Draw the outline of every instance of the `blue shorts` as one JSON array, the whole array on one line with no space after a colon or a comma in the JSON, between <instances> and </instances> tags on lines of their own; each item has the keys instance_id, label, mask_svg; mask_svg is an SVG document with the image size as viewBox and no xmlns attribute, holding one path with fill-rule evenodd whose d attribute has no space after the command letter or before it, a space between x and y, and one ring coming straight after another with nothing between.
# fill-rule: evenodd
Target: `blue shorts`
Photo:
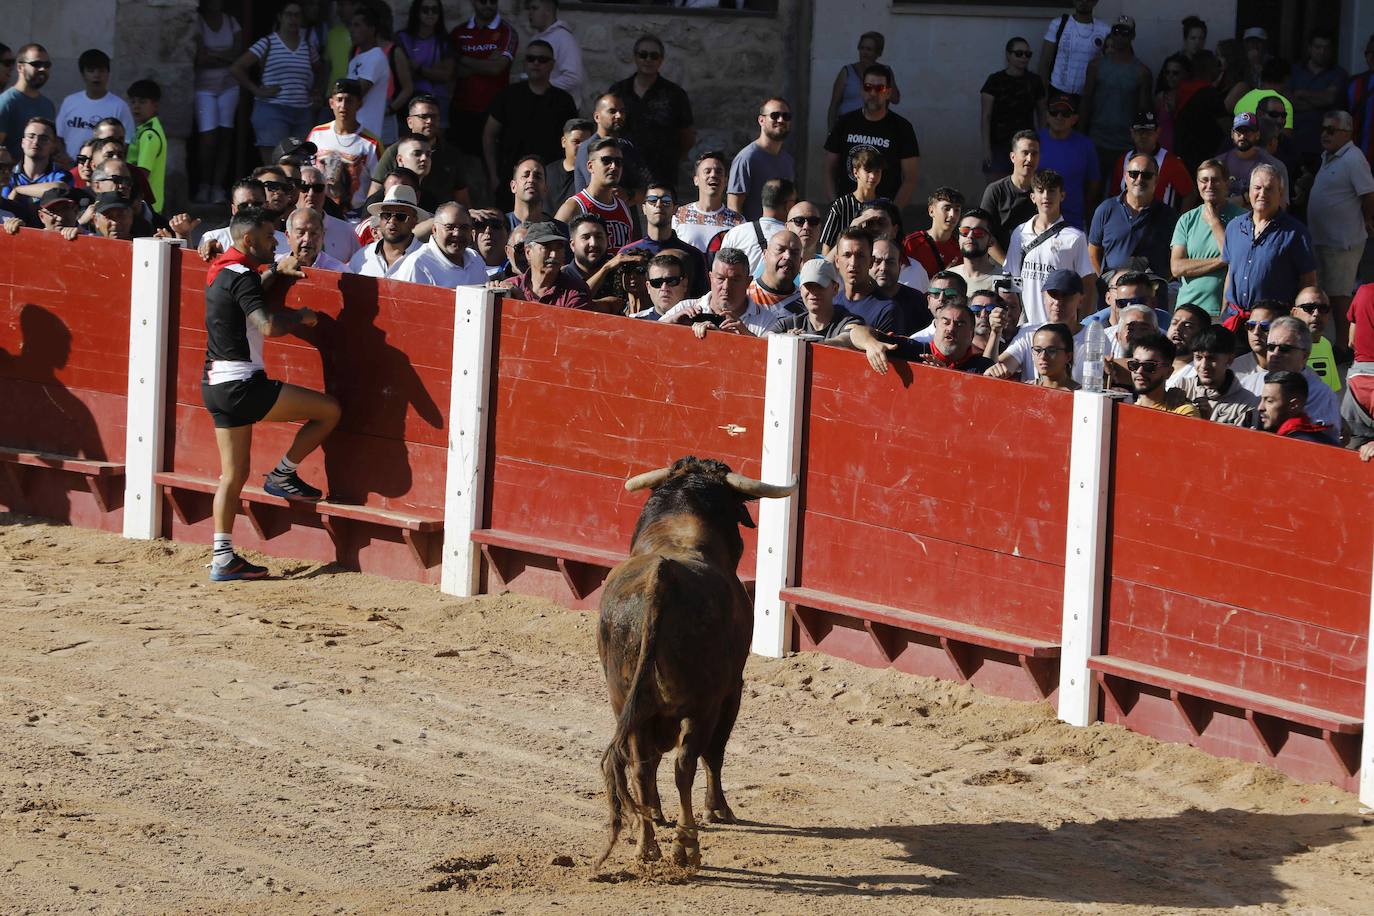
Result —
<instances>
[{"instance_id":1,"label":"blue shorts","mask_svg":"<svg viewBox=\"0 0 1374 916\"><path fill-rule=\"evenodd\" d=\"M276 104L264 99L255 99L253 105L251 123L254 129L256 146L264 148L274 148L284 139L289 136L303 139L312 127L310 108L303 106L299 107Z\"/></svg>"}]
</instances>

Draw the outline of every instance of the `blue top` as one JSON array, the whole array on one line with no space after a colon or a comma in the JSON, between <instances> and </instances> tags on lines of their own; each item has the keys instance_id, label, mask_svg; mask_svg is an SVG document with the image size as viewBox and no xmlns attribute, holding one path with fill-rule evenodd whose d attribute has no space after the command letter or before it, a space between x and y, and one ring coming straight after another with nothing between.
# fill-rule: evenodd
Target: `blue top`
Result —
<instances>
[{"instance_id":1,"label":"blue top","mask_svg":"<svg viewBox=\"0 0 1374 916\"><path fill-rule=\"evenodd\" d=\"M1124 203L1124 193L1103 201L1094 213L1088 236L1089 243L1103 248L1102 266L1104 271L1125 266L1132 257L1143 257L1148 260L1149 270L1160 277L1170 278L1170 246L1178 214L1171 206L1155 201L1136 214Z\"/></svg>"},{"instance_id":2,"label":"blue top","mask_svg":"<svg viewBox=\"0 0 1374 916\"><path fill-rule=\"evenodd\" d=\"M1235 218L1226 226L1223 260L1228 264L1230 276L1224 294L1225 302L1235 304L1247 310L1261 299L1273 299L1292 303L1301 287L1299 278L1302 274L1315 271L1316 265L1309 233L1305 226L1287 212L1280 210L1258 238L1254 238L1253 213Z\"/></svg>"},{"instance_id":3,"label":"blue top","mask_svg":"<svg viewBox=\"0 0 1374 916\"><path fill-rule=\"evenodd\" d=\"M875 293L858 300L850 300L841 292L835 296L834 302L837 311L842 309L860 319L864 324L873 329L888 332L892 331L897 324L892 301L878 297Z\"/></svg>"},{"instance_id":4,"label":"blue top","mask_svg":"<svg viewBox=\"0 0 1374 916\"><path fill-rule=\"evenodd\" d=\"M1039 131L1040 149L1039 169L1051 169L1060 173L1064 179L1064 197L1061 206L1061 214L1071 227L1084 229L1086 225L1086 186L1102 179L1096 149L1090 139L1078 132L1073 132L1065 139L1055 139L1046 128Z\"/></svg>"}]
</instances>

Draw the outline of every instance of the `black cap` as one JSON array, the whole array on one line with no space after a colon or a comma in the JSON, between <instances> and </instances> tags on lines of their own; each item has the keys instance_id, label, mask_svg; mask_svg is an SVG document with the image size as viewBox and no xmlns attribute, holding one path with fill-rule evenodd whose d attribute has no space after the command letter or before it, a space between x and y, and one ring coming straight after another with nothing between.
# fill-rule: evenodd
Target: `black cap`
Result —
<instances>
[{"instance_id":1,"label":"black cap","mask_svg":"<svg viewBox=\"0 0 1374 916\"><path fill-rule=\"evenodd\" d=\"M43 194L39 200L39 206L42 208L49 208L55 203L61 202L76 203L66 186L58 186L50 189Z\"/></svg>"},{"instance_id":2,"label":"black cap","mask_svg":"<svg viewBox=\"0 0 1374 916\"><path fill-rule=\"evenodd\" d=\"M353 95L361 100L364 95L361 84L358 80L349 78L342 78L335 81L332 85L330 91L330 96L340 93L345 93Z\"/></svg>"},{"instance_id":3,"label":"black cap","mask_svg":"<svg viewBox=\"0 0 1374 916\"><path fill-rule=\"evenodd\" d=\"M288 136L277 145L272 156L272 161L278 163L284 160L296 160L299 165L300 161L313 158L318 150L314 143L297 138Z\"/></svg>"},{"instance_id":4,"label":"black cap","mask_svg":"<svg viewBox=\"0 0 1374 916\"><path fill-rule=\"evenodd\" d=\"M113 209L131 209L131 203L117 192L108 190L97 195L95 206L95 213L104 213Z\"/></svg>"},{"instance_id":5,"label":"black cap","mask_svg":"<svg viewBox=\"0 0 1374 916\"><path fill-rule=\"evenodd\" d=\"M1076 114L1078 110L1078 103L1074 96L1064 93L1059 93L1050 96L1047 105L1047 110L1052 110L1057 107L1067 107Z\"/></svg>"},{"instance_id":6,"label":"black cap","mask_svg":"<svg viewBox=\"0 0 1374 916\"><path fill-rule=\"evenodd\" d=\"M1158 130L1158 123L1157 118L1154 112L1149 110L1137 112L1132 122L1131 130Z\"/></svg>"}]
</instances>

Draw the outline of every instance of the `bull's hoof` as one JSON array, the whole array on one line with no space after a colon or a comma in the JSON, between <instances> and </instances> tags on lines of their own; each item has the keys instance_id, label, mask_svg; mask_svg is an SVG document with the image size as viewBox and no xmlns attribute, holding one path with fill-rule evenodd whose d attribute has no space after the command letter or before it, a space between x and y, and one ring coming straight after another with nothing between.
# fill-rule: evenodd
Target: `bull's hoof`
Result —
<instances>
[{"instance_id":1,"label":"bull's hoof","mask_svg":"<svg viewBox=\"0 0 1374 916\"><path fill-rule=\"evenodd\" d=\"M669 822L661 809L655 809L652 813L652 819L653 823L659 826L667 826Z\"/></svg>"},{"instance_id":2,"label":"bull's hoof","mask_svg":"<svg viewBox=\"0 0 1374 916\"><path fill-rule=\"evenodd\" d=\"M650 862L659 861L662 857L661 849L655 840L641 846L638 851L638 858L644 862Z\"/></svg>"},{"instance_id":3,"label":"bull's hoof","mask_svg":"<svg viewBox=\"0 0 1374 916\"><path fill-rule=\"evenodd\" d=\"M705 822L710 823L732 824L736 822L736 818L733 812L728 805L722 803L720 806L708 809L705 813L704 818Z\"/></svg>"},{"instance_id":4,"label":"bull's hoof","mask_svg":"<svg viewBox=\"0 0 1374 916\"><path fill-rule=\"evenodd\" d=\"M673 843L673 861L680 867L699 867L701 860L699 845L693 841L690 845L684 845L680 839Z\"/></svg>"}]
</instances>

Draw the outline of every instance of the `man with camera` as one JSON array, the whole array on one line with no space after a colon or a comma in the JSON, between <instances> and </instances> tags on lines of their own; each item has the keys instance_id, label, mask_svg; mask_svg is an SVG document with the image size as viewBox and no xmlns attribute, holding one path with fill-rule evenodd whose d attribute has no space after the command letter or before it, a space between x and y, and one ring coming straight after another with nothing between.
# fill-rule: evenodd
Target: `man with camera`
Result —
<instances>
[{"instance_id":1,"label":"man with camera","mask_svg":"<svg viewBox=\"0 0 1374 916\"><path fill-rule=\"evenodd\" d=\"M670 323L691 324L697 337L702 337L711 329L750 336L762 336L778 319L787 316L785 311L760 305L749 298L748 292L751 276L748 256L736 248L722 248L718 251L709 275L711 292L697 299L684 301L666 313L661 320Z\"/></svg>"}]
</instances>

